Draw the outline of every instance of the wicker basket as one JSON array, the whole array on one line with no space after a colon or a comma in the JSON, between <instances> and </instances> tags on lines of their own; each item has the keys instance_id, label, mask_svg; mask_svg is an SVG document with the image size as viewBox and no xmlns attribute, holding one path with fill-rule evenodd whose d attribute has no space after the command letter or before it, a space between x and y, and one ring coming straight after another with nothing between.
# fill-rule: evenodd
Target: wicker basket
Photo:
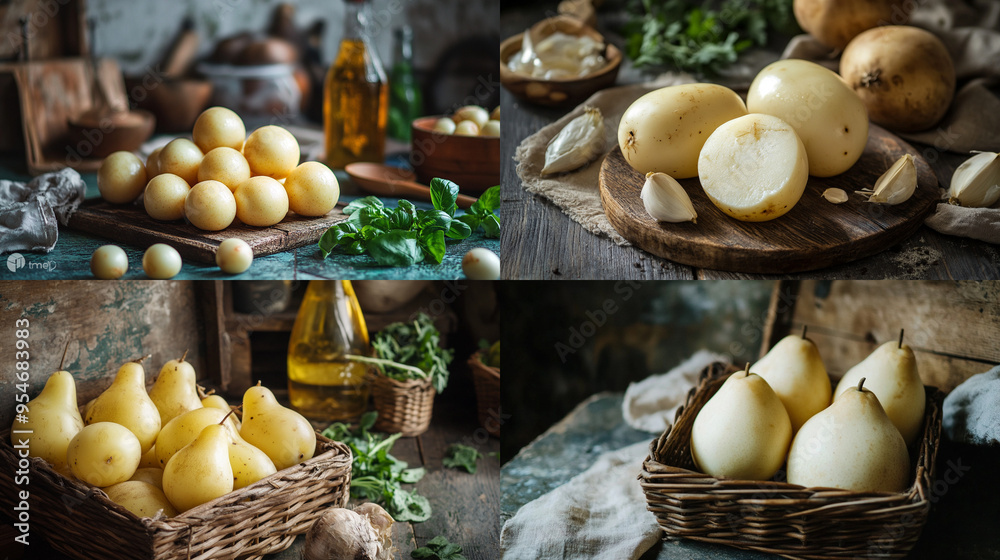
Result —
<instances>
[{"instance_id":1,"label":"wicker basket","mask_svg":"<svg viewBox=\"0 0 1000 560\"><path fill-rule=\"evenodd\" d=\"M476 396L479 422L491 435L499 437L501 424L500 413L500 384L500 369L485 365L481 359L484 351L480 350L473 354L467 362L472 370Z\"/></svg>"},{"instance_id":2,"label":"wicker basket","mask_svg":"<svg viewBox=\"0 0 1000 560\"><path fill-rule=\"evenodd\" d=\"M30 462L30 486L15 485L13 476L19 460L10 442L9 431L0 434L0 502L7 511L13 511L18 489L30 491L30 524L42 529L53 548L73 558L101 560L106 558L127 559L254 559L287 549L298 535L305 533L329 507L346 507L349 493L352 458L348 446L317 435L316 455L308 460L171 518L140 518L108 499L103 491L59 474L46 461L37 458L19 459Z\"/></svg>"},{"instance_id":3,"label":"wicker basket","mask_svg":"<svg viewBox=\"0 0 1000 560\"><path fill-rule=\"evenodd\" d=\"M813 489L778 481L749 481L717 478L695 471L690 451L690 435L695 416L735 368L722 364L714 364L702 372L698 386L689 393L685 404L677 413L674 425L652 442L639 479L647 500L647 509L654 513L667 538L681 537L781 555L789 558L836 559L861 557L896 558L904 557L917 541L930 509L930 495L941 428L941 393L933 387L926 387L927 399L924 433L915 457L910 456L914 469L913 485L906 491L899 493L864 493L831 489Z\"/></svg>"},{"instance_id":4,"label":"wicker basket","mask_svg":"<svg viewBox=\"0 0 1000 560\"><path fill-rule=\"evenodd\" d=\"M417 436L427 431L431 422L434 399L436 392L430 379L400 381L378 374L371 374L373 402L378 414L375 426L377 430L393 433L401 432L404 437Z\"/></svg>"}]
</instances>

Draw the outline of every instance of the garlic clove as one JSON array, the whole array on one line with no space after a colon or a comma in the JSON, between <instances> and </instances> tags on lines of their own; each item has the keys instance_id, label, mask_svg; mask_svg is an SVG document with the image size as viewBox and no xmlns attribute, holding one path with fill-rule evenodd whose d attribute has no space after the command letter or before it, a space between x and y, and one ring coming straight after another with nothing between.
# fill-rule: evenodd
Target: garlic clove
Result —
<instances>
[{"instance_id":1,"label":"garlic clove","mask_svg":"<svg viewBox=\"0 0 1000 560\"><path fill-rule=\"evenodd\" d=\"M547 145L545 156L545 164L540 174L545 175L575 170L586 165L595 159L603 152L605 140L605 132L602 112L598 109L593 107L586 107L583 114L570 121Z\"/></svg>"},{"instance_id":2,"label":"garlic clove","mask_svg":"<svg viewBox=\"0 0 1000 560\"><path fill-rule=\"evenodd\" d=\"M828 188L823 192L821 196L828 201L834 204L840 204L846 202L848 199L848 195L844 190L837 188Z\"/></svg>"},{"instance_id":3,"label":"garlic clove","mask_svg":"<svg viewBox=\"0 0 1000 560\"><path fill-rule=\"evenodd\" d=\"M876 182L872 190L867 189L855 192L869 196L868 202L896 205L904 202L912 196L917 186L917 179L914 161L912 154L905 154L898 159Z\"/></svg>"},{"instance_id":4,"label":"garlic clove","mask_svg":"<svg viewBox=\"0 0 1000 560\"><path fill-rule=\"evenodd\" d=\"M963 162L955 171L952 178L948 194L950 203L968 207L990 207L1000 199L1000 154L992 152L980 152Z\"/></svg>"},{"instance_id":5,"label":"garlic clove","mask_svg":"<svg viewBox=\"0 0 1000 560\"><path fill-rule=\"evenodd\" d=\"M690 221L696 223L697 215L689 196L674 178L662 172L649 172L640 194L646 210L656 221L676 223Z\"/></svg>"}]
</instances>

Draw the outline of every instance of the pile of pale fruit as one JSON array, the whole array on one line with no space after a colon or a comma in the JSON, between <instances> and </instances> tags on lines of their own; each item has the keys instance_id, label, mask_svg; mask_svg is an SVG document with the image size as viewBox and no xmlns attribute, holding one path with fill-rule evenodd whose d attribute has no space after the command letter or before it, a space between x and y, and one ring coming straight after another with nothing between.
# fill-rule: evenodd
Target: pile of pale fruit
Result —
<instances>
[{"instance_id":1,"label":"pile of pale fruit","mask_svg":"<svg viewBox=\"0 0 1000 560\"><path fill-rule=\"evenodd\" d=\"M899 339L879 346L872 354L846 372L831 395L831 383L816 346L804 333L783 338L757 363L731 375L696 416L691 433L691 450L694 463L701 471L713 476L750 480L770 480L787 460L787 482L807 487L829 487L865 492L899 492L908 487L910 476L908 445L915 444L924 426L925 393L912 350Z\"/></svg>"},{"instance_id":2,"label":"pile of pale fruit","mask_svg":"<svg viewBox=\"0 0 1000 560\"><path fill-rule=\"evenodd\" d=\"M491 113L481 106L470 105L461 107L451 115L440 118L434 123L433 131L441 134L467 136L500 137L500 106L496 107Z\"/></svg>"},{"instance_id":3,"label":"pile of pale fruit","mask_svg":"<svg viewBox=\"0 0 1000 560\"><path fill-rule=\"evenodd\" d=\"M259 385L247 390L243 398L243 422L238 422L227 402L216 394L199 399L194 368L183 358L167 362L147 394L141 359L123 364L109 388L85 405L82 417L78 407L75 380L68 371L53 372L41 393L27 405L27 423L15 422L13 429L33 431L27 438L30 456L44 458L59 473L103 489L110 499L140 517L172 516L246 486L272 474L313 457L316 447L316 435L308 421L296 412L280 405L268 389ZM11 434L13 444L23 443L23 436Z\"/></svg>"},{"instance_id":4,"label":"pile of pale fruit","mask_svg":"<svg viewBox=\"0 0 1000 560\"><path fill-rule=\"evenodd\" d=\"M338 180L330 169L319 161L299 164L300 146L294 136L282 127L271 125L260 127L247 137L244 123L236 113L223 107L213 107L204 111L195 122L191 140L178 138L152 152L145 164L132 152L114 152L103 161L98 173L98 185L102 198L114 204L133 203L141 194L146 213L154 219L164 221L186 219L197 228L210 231L224 230L236 220L251 226L271 226L283 221L290 210L302 216L314 217L326 215L335 205L340 195Z\"/></svg>"}]
</instances>

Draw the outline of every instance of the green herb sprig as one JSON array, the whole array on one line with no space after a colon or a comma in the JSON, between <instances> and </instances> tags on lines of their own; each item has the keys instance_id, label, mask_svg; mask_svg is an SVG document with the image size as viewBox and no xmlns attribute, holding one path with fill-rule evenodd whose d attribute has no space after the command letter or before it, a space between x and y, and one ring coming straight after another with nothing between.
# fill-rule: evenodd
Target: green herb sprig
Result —
<instances>
[{"instance_id":1,"label":"green herb sprig","mask_svg":"<svg viewBox=\"0 0 1000 560\"><path fill-rule=\"evenodd\" d=\"M365 499L383 505L396 522L423 522L431 516L432 510L428 500L416 492L403 489L401 485L416 483L427 473L424 468L409 468L406 462L395 458L389 453L395 442L402 436L398 433L387 437L369 432L377 418L377 412L372 411L362 415L358 429L352 431L349 425L342 423L333 423L322 433L327 438L345 443L351 448L354 458L352 466L351 497Z\"/></svg>"},{"instance_id":2,"label":"green herb sprig","mask_svg":"<svg viewBox=\"0 0 1000 560\"><path fill-rule=\"evenodd\" d=\"M354 255L369 254L379 265L391 267L406 267L427 260L440 265L446 252L447 243L466 239L481 227L486 237L499 237L499 218L494 211L500 206L499 186L490 187L463 215L456 217L459 186L448 180L433 178L429 187L434 210L419 209L409 200L400 200L396 208L387 208L378 197L370 196L354 200L345 207L344 212L350 218L329 228L321 237L318 243L323 259L336 252Z\"/></svg>"},{"instance_id":3,"label":"green herb sprig","mask_svg":"<svg viewBox=\"0 0 1000 560\"><path fill-rule=\"evenodd\" d=\"M765 46L772 31L790 35L799 31L793 15L791 0L726 0L707 4L718 8L705 7L704 2L689 0L642 0L637 12L643 14L626 25L626 52L637 67L660 67L673 66L682 70L705 74L713 74L736 61L740 53L754 45Z\"/></svg>"},{"instance_id":4,"label":"green herb sprig","mask_svg":"<svg viewBox=\"0 0 1000 560\"><path fill-rule=\"evenodd\" d=\"M443 466L453 468L464 468L469 474L474 474L478 468L476 463L478 459L484 457L476 448L462 444L452 444L447 450L442 462Z\"/></svg>"},{"instance_id":5,"label":"green herb sprig","mask_svg":"<svg viewBox=\"0 0 1000 560\"><path fill-rule=\"evenodd\" d=\"M375 358L352 355L345 356L349 359L375 365L383 375L399 381L430 378L436 392L441 393L447 385L449 377L448 367L454 356L453 349L440 348L441 335L431 318L424 313L419 313L412 322L399 322L391 324L375 334L371 344L376 354Z\"/></svg>"},{"instance_id":6,"label":"green herb sprig","mask_svg":"<svg viewBox=\"0 0 1000 560\"><path fill-rule=\"evenodd\" d=\"M411 558L417 559L440 560L466 560L466 557L461 554L463 548L455 543L451 543L445 536L438 536L427 542L426 546L417 548L411 552Z\"/></svg>"}]
</instances>

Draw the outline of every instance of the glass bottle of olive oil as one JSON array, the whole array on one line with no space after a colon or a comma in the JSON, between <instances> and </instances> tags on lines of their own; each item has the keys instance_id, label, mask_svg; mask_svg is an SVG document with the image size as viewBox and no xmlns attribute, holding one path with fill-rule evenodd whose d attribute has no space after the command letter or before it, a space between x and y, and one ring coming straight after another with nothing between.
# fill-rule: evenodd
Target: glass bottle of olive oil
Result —
<instances>
[{"instance_id":1,"label":"glass bottle of olive oil","mask_svg":"<svg viewBox=\"0 0 1000 560\"><path fill-rule=\"evenodd\" d=\"M288 361L289 396L292 406L303 415L311 419L329 421L353 419L364 412L367 404L368 392L365 380L368 365L344 358L346 354L369 355L369 338L365 321L350 281L311 281L297 315L289 342Z\"/></svg>"},{"instance_id":2,"label":"glass bottle of olive oil","mask_svg":"<svg viewBox=\"0 0 1000 560\"><path fill-rule=\"evenodd\" d=\"M324 107L326 162L331 168L342 169L349 163L361 161L381 163L384 159L385 141L389 101L389 85L382 63L367 37L367 0L345 0L346 9L344 31L336 60L327 74L324 93Z\"/></svg>"}]
</instances>

